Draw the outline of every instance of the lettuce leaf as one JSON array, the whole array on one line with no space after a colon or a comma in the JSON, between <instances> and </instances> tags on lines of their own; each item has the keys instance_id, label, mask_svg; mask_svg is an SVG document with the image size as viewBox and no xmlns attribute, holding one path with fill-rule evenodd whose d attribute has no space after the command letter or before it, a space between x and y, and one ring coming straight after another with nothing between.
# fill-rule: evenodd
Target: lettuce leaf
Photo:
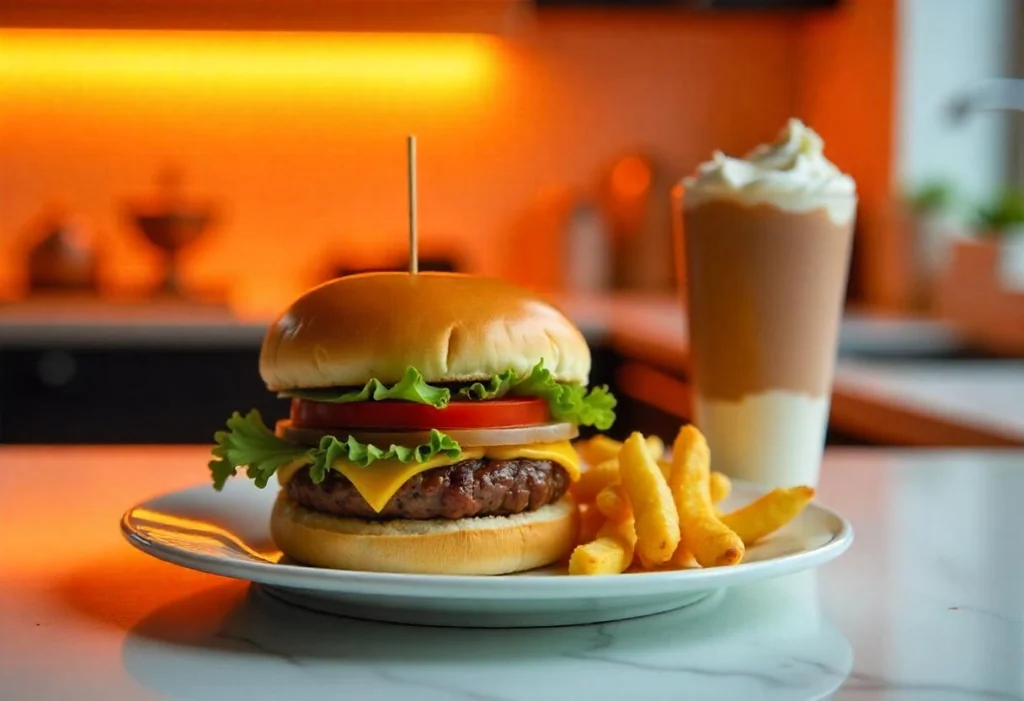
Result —
<instances>
[{"instance_id":1,"label":"lettuce leaf","mask_svg":"<svg viewBox=\"0 0 1024 701\"><path fill-rule=\"evenodd\" d=\"M234 475L239 467L244 467L249 478L254 480L258 487L263 488L278 468L295 463L306 464L314 459L313 450L278 438L270 430L263 421L259 412L253 409L245 417L236 412L227 420L227 430L217 431L214 436L216 444L212 451L214 458L209 464L214 486L217 490L221 490L227 479Z\"/></svg>"},{"instance_id":2,"label":"lettuce leaf","mask_svg":"<svg viewBox=\"0 0 1024 701\"><path fill-rule=\"evenodd\" d=\"M332 436L324 436L316 448L302 446L279 438L268 428L257 410L252 410L244 416L236 411L227 422L227 430L218 431L215 435L214 459L209 462L214 488L220 491L230 477L234 476L239 468L245 468L246 474L260 488L264 488L278 468L289 465L310 465L311 480L318 484L326 478L328 470L335 460L342 458L366 468L377 460L396 459L403 463L423 462L441 453L454 460L462 454L461 446L449 436L435 429L430 431L429 442L412 447L392 445L385 449L357 441L350 435L344 441Z\"/></svg>"},{"instance_id":3,"label":"lettuce leaf","mask_svg":"<svg viewBox=\"0 0 1024 701\"><path fill-rule=\"evenodd\" d=\"M515 372L510 369L498 375L491 377L486 384L479 382L474 382L467 387L462 388L457 392L460 397L471 400L483 400L496 399L505 396L517 379Z\"/></svg>"},{"instance_id":4,"label":"lettuce leaf","mask_svg":"<svg viewBox=\"0 0 1024 701\"><path fill-rule=\"evenodd\" d=\"M612 426L615 420L614 409L618 401L608 390L607 386L597 386L588 390L580 385L557 382L548 369L544 368L542 360L532 370L530 374L512 384L509 391L511 395L543 397L547 399L552 416L557 421L564 421L586 426L593 426L600 430L606 430Z\"/></svg>"},{"instance_id":5,"label":"lettuce leaf","mask_svg":"<svg viewBox=\"0 0 1024 701\"><path fill-rule=\"evenodd\" d=\"M547 399L553 419L606 430L614 424L616 400L606 386L596 386L589 391L581 385L557 382L540 361L525 377L519 377L510 369L483 382L474 382L458 390L458 397L466 400L479 401L498 399L508 395L539 397ZM419 371L408 366L402 380L390 387L373 378L362 389L343 392L337 389L290 390L279 393L283 397L295 397L315 401L338 403L391 399L427 404L442 409L449 404L451 397L450 389L429 385Z\"/></svg>"},{"instance_id":6,"label":"lettuce leaf","mask_svg":"<svg viewBox=\"0 0 1024 701\"><path fill-rule=\"evenodd\" d=\"M386 449L370 444L359 443L350 435L344 442L333 436L324 436L321 440L310 471L311 480L315 483L321 482L327 476L327 471L336 459L342 458L365 468L370 466L374 461L395 459L403 463L417 462L422 463L442 453L450 459L456 459L462 454L461 445L449 436L432 428L428 442L414 447L391 445Z\"/></svg>"},{"instance_id":7,"label":"lettuce leaf","mask_svg":"<svg viewBox=\"0 0 1024 701\"><path fill-rule=\"evenodd\" d=\"M419 371L412 367L407 367L402 379L390 387L375 378L369 380L361 390L353 390L339 393L339 389L299 389L289 390L279 393L279 397L292 397L322 402L337 403L359 402L372 400L400 400L431 405L437 408L445 408L450 400L451 393L449 389L428 384Z\"/></svg>"}]
</instances>

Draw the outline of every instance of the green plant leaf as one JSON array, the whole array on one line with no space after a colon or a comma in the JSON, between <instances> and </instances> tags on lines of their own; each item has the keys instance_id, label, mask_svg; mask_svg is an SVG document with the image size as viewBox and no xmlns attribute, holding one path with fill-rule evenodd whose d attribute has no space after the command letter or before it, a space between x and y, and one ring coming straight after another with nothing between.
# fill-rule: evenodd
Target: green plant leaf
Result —
<instances>
[{"instance_id":1,"label":"green plant leaf","mask_svg":"<svg viewBox=\"0 0 1024 701\"><path fill-rule=\"evenodd\" d=\"M908 198L911 210L918 214L935 213L948 209L954 201L954 189L949 183L938 180L926 182L914 190Z\"/></svg>"},{"instance_id":2,"label":"green plant leaf","mask_svg":"<svg viewBox=\"0 0 1024 701\"><path fill-rule=\"evenodd\" d=\"M986 235L1002 235L1024 225L1024 193L1017 190L1008 189L1003 192L990 204L979 206L975 212L978 228Z\"/></svg>"}]
</instances>

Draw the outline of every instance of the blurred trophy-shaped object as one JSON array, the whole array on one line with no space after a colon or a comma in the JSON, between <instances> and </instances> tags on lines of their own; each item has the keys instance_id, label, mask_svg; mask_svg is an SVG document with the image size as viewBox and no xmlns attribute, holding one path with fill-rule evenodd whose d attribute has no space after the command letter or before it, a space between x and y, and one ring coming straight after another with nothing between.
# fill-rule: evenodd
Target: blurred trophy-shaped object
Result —
<instances>
[{"instance_id":1,"label":"blurred trophy-shaped object","mask_svg":"<svg viewBox=\"0 0 1024 701\"><path fill-rule=\"evenodd\" d=\"M127 206L128 217L134 227L149 241L160 249L165 254L165 268L163 278L156 291L160 295L181 298L187 297L181 284L179 252L203 236L216 219L216 212L213 203L186 198L183 189L183 178L181 170L170 165L161 170L157 178L158 190L152 197L129 202Z\"/></svg>"}]
</instances>

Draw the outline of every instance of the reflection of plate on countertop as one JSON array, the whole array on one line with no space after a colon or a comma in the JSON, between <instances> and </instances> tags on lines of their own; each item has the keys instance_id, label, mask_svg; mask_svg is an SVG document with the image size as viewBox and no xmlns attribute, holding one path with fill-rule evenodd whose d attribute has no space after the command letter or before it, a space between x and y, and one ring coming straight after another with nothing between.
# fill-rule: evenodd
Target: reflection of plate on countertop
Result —
<instances>
[{"instance_id":1,"label":"reflection of plate on countertop","mask_svg":"<svg viewBox=\"0 0 1024 701\"><path fill-rule=\"evenodd\" d=\"M274 596L306 607L360 618L417 624L480 627L517 627L562 625L610 621L664 612L692 604L723 588L773 578L814 567L834 559L849 547L853 538L852 527L841 515L812 503L797 519L761 544L748 549L743 564L733 567L583 577L566 575L563 566L500 577L390 574L320 569L284 563L269 534L269 516L276 489L259 490L242 481L229 483L220 494L207 485L175 492L139 504L124 515L121 528L130 543L153 556L189 568L262 584ZM736 482L727 505L748 503L764 491Z\"/></svg>"},{"instance_id":2,"label":"reflection of plate on countertop","mask_svg":"<svg viewBox=\"0 0 1024 701\"><path fill-rule=\"evenodd\" d=\"M231 585L215 586L157 609L136 624L123 641L123 666L136 681L163 698L185 698L197 701L243 698L249 701L276 701L290 697L350 695L368 699L528 699L532 701L654 699L750 699L784 701L826 698L848 677L854 658L848 639L822 612L816 571L809 571L718 592L695 605L661 615L592 626L521 629L466 629L399 626L327 616L282 604L257 585L244 592Z\"/></svg>"}]
</instances>

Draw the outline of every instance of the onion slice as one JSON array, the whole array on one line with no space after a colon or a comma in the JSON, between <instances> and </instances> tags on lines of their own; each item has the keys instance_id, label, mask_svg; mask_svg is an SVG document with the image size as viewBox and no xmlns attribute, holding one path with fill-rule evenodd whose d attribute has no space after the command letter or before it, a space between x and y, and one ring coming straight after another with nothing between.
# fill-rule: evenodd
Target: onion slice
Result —
<instances>
[{"instance_id":1,"label":"onion slice","mask_svg":"<svg viewBox=\"0 0 1024 701\"><path fill-rule=\"evenodd\" d=\"M524 445L550 443L573 439L578 436L578 428L575 424L566 422L554 422L536 425L504 428L470 429L451 429L442 431L465 448L512 445ZM282 439L304 445L317 446L323 436L330 435L342 440L351 435L358 441L384 448L392 444L411 447L426 443L430 440L430 431L379 431L360 429L348 429L340 427L332 429L298 427L288 420L282 420L276 424L276 434Z\"/></svg>"}]
</instances>

